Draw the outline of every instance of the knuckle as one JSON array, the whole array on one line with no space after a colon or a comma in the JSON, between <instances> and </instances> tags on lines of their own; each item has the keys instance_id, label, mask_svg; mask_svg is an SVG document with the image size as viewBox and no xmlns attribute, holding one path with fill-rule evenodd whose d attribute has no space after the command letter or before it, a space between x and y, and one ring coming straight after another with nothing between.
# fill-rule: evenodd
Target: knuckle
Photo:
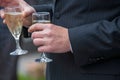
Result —
<instances>
[{"instance_id":1,"label":"knuckle","mask_svg":"<svg viewBox=\"0 0 120 80\"><path fill-rule=\"evenodd\" d=\"M36 33L34 31L31 36L34 40Z\"/></svg>"},{"instance_id":2,"label":"knuckle","mask_svg":"<svg viewBox=\"0 0 120 80\"><path fill-rule=\"evenodd\" d=\"M35 46L38 46L39 45L36 39L34 39L33 42Z\"/></svg>"},{"instance_id":3,"label":"knuckle","mask_svg":"<svg viewBox=\"0 0 120 80\"><path fill-rule=\"evenodd\" d=\"M50 28L50 31L53 27L53 25L52 24L48 24L47 26L49 30Z\"/></svg>"},{"instance_id":4,"label":"knuckle","mask_svg":"<svg viewBox=\"0 0 120 80\"><path fill-rule=\"evenodd\" d=\"M48 31L44 32L44 35L47 36L51 36L52 33L51 30L46 30Z\"/></svg>"},{"instance_id":5,"label":"knuckle","mask_svg":"<svg viewBox=\"0 0 120 80\"><path fill-rule=\"evenodd\" d=\"M47 33L49 33L46 35L51 36L52 35L52 31L50 30L49 29Z\"/></svg>"}]
</instances>

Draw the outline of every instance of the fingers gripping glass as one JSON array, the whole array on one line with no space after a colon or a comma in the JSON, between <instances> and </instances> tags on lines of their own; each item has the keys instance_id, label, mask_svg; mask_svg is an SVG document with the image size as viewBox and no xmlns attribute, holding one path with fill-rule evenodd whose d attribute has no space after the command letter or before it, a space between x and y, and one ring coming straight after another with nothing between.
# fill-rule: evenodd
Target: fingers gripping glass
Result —
<instances>
[{"instance_id":1,"label":"fingers gripping glass","mask_svg":"<svg viewBox=\"0 0 120 80\"><path fill-rule=\"evenodd\" d=\"M38 23L44 23L45 24L50 23L50 13L48 12L35 12L37 13L33 13L32 16L32 22L33 24ZM46 57L45 53L43 53L45 52L41 53L40 58L39 58L34 61L39 62L51 62L53 60L51 59Z\"/></svg>"},{"instance_id":2,"label":"fingers gripping glass","mask_svg":"<svg viewBox=\"0 0 120 80\"><path fill-rule=\"evenodd\" d=\"M19 39L21 34L23 23L22 11L20 7L16 6L18 7L13 6L15 7L7 7L4 9L5 13L5 20L7 24L9 30L14 38L16 42L16 50L10 53L10 55L20 55L25 54L29 51L25 50L22 50L19 44Z\"/></svg>"}]
</instances>

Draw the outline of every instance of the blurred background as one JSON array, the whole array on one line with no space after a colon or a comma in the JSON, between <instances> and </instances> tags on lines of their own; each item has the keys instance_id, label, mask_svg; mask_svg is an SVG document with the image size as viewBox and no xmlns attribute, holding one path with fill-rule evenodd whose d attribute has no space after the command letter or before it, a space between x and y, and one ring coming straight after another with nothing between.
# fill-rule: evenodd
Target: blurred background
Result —
<instances>
[{"instance_id":1,"label":"blurred background","mask_svg":"<svg viewBox=\"0 0 120 80\"><path fill-rule=\"evenodd\" d=\"M18 69L17 67L18 79L21 80L45 80L45 70L46 64L45 63L41 63L35 62L35 59L39 57L40 54L38 53L33 53L35 54L32 53L30 54L28 54L20 56L18 62Z\"/></svg>"}]
</instances>

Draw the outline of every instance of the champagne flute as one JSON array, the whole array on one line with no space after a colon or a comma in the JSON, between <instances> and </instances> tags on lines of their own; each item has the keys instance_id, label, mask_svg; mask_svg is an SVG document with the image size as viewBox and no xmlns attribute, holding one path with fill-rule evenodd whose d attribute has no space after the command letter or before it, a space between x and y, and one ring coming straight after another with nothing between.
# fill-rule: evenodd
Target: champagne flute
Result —
<instances>
[{"instance_id":1,"label":"champagne flute","mask_svg":"<svg viewBox=\"0 0 120 80\"><path fill-rule=\"evenodd\" d=\"M19 6L16 6L12 7L7 7L4 9L5 13L5 20L7 24L9 30L14 38L16 42L16 50L10 53L10 55L20 55L25 54L29 51L25 50L22 50L19 43L19 39L21 34L23 23L22 11L20 7Z\"/></svg>"},{"instance_id":2,"label":"champagne flute","mask_svg":"<svg viewBox=\"0 0 120 80\"><path fill-rule=\"evenodd\" d=\"M48 12L36 12L32 14L32 22L33 24L37 23L41 23L45 24L50 23L50 13ZM43 53L45 52L41 53L40 58L39 58L34 61L38 62L51 62L53 60L51 59L46 57L45 53Z\"/></svg>"}]
</instances>

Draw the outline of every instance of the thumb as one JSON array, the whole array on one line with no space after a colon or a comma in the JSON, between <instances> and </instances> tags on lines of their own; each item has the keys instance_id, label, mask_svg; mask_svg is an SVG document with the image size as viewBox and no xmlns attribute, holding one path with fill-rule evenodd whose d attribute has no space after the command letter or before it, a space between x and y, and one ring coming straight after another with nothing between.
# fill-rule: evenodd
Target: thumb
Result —
<instances>
[{"instance_id":1,"label":"thumb","mask_svg":"<svg viewBox=\"0 0 120 80\"><path fill-rule=\"evenodd\" d=\"M35 9L31 7L26 7L23 11L23 17L33 16L32 15L32 13L35 12Z\"/></svg>"},{"instance_id":2,"label":"thumb","mask_svg":"<svg viewBox=\"0 0 120 80\"><path fill-rule=\"evenodd\" d=\"M23 12L23 17L27 17L31 15L32 15L33 12L35 12L35 9L27 3L24 1L22 1L19 3L23 11L22 14Z\"/></svg>"}]
</instances>

